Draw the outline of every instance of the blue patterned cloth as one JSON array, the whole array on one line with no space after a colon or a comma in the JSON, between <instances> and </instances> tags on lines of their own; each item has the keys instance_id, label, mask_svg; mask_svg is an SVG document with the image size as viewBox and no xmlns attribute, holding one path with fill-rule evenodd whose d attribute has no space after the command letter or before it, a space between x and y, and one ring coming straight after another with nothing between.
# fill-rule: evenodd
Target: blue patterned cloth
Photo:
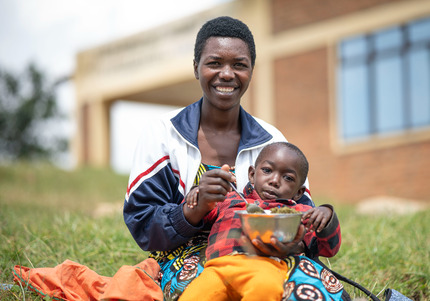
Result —
<instances>
[{"instance_id":1,"label":"blue patterned cloth","mask_svg":"<svg viewBox=\"0 0 430 301\"><path fill-rule=\"evenodd\" d=\"M316 262L304 256L290 256L285 260L289 267L289 273L287 274L287 278L284 284L284 294L282 300L301 301L306 301L341 300L341 296L343 291L343 286L337 278L329 271Z\"/></svg>"},{"instance_id":2,"label":"blue patterned cloth","mask_svg":"<svg viewBox=\"0 0 430 301\"><path fill-rule=\"evenodd\" d=\"M188 243L173 251L165 252L155 252L149 255L158 261L161 268L159 280L161 279L160 284L164 297L164 301L172 301L177 300L189 283L203 271L204 264L206 263L205 252L207 245L208 237L208 233L203 233L192 238Z\"/></svg>"}]
</instances>

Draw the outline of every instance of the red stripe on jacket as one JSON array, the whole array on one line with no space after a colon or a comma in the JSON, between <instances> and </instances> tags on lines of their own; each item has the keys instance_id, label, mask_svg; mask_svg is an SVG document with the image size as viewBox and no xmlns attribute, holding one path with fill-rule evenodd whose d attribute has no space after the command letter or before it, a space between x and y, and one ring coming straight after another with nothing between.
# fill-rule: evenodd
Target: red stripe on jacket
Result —
<instances>
[{"instance_id":1,"label":"red stripe on jacket","mask_svg":"<svg viewBox=\"0 0 430 301\"><path fill-rule=\"evenodd\" d=\"M138 175L127 188L127 196L129 196L130 190L138 183L141 178L149 174L150 173L163 162L170 159L170 156L166 155L168 156L165 156L156 161L152 166L143 172ZM185 185L181 179L180 180L180 175L179 171L172 168L172 172L178 175L179 177L180 184L185 190Z\"/></svg>"}]
</instances>

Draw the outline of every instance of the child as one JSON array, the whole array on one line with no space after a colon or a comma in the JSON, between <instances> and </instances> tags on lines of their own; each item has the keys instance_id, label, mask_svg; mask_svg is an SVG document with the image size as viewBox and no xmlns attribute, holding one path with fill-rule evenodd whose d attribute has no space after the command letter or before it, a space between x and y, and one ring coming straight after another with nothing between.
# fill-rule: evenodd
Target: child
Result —
<instances>
[{"instance_id":1,"label":"child","mask_svg":"<svg viewBox=\"0 0 430 301\"><path fill-rule=\"evenodd\" d=\"M202 274L191 283L180 298L180 301L189 300L268 300L281 300L284 292L283 283L289 278L292 268L291 259L285 261L289 254L282 254L282 244L274 238L271 246L277 250L280 258L257 256L248 256L241 243L242 232L240 219L236 211L246 209L246 203L234 191L226 195L225 201L217 203L216 207L204 218L204 222L212 225L206 254L207 260ZM300 150L291 143L279 142L270 144L263 149L256 160L255 167L249 166L249 182L243 191L249 203L253 203L264 209L286 206L293 208L304 213L302 221L308 231L305 236L304 241L309 253L329 257L334 256L340 248L340 228L338 220L331 205L323 205L317 208L295 203L304 193L305 189L303 185L308 173L308 163L306 158ZM198 190L186 196L187 205L191 208L197 205ZM334 295L326 291L322 293L335 299L340 298L341 291L338 286ZM318 289L324 291L328 287L323 283ZM223 168L230 168L226 164ZM291 291L298 287L291 287Z\"/></svg>"}]
</instances>

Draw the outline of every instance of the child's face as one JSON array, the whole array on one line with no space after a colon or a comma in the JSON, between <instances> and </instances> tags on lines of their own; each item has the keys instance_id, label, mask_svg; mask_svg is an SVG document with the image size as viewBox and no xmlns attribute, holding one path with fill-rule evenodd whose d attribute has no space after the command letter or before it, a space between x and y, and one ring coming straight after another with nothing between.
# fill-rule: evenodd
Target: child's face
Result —
<instances>
[{"instance_id":1,"label":"child's face","mask_svg":"<svg viewBox=\"0 0 430 301\"><path fill-rule=\"evenodd\" d=\"M293 199L296 201L303 195L305 188L300 184L304 180L300 179L299 170L299 158L295 152L285 147L274 147L266 152L260 162L256 167L250 166L249 171L249 180L262 200L269 200L282 198L285 199Z\"/></svg>"}]
</instances>

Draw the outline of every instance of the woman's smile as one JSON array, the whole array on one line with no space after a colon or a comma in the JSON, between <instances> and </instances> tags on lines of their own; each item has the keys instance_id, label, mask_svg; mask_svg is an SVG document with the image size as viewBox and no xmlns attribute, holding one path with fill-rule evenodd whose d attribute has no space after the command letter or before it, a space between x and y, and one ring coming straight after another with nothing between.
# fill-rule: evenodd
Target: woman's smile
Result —
<instances>
[{"instance_id":1,"label":"woman's smile","mask_svg":"<svg viewBox=\"0 0 430 301\"><path fill-rule=\"evenodd\" d=\"M229 93L233 92L235 88L231 87L220 87L218 86L214 88L216 89L216 90L222 93Z\"/></svg>"}]
</instances>

